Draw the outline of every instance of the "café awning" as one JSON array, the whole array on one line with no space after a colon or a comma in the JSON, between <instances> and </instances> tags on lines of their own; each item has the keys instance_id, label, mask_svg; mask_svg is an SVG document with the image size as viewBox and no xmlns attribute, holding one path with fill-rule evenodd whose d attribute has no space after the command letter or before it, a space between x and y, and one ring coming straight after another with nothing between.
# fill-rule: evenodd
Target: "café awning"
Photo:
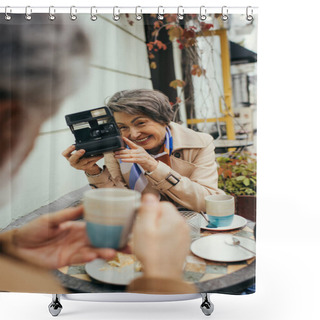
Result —
<instances>
[{"instance_id":1,"label":"caf\u00e9 awning","mask_svg":"<svg viewBox=\"0 0 320 320\"><path fill-rule=\"evenodd\" d=\"M250 63L258 62L257 61L257 53L247 49L240 45L234 42L230 41L229 40L230 50L230 57L231 65Z\"/></svg>"}]
</instances>

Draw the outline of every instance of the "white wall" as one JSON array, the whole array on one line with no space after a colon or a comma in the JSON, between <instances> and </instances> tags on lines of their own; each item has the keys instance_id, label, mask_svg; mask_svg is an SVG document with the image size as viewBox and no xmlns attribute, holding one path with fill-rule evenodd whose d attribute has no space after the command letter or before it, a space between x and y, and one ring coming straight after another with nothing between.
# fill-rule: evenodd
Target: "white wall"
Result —
<instances>
[{"instance_id":1,"label":"white wall","mask_svg":"<svg viewBox=\"0 0 320 320\"><path fill-rule=\"evenodd\" d=\"M134 25L129 25L125 16L121 16L120 21L114 22L111 15L99 16L96 22L92 22L87 15L83 16L79 15L76 23L83 23L86 27L87 31L92 43L92 53L91 64L87 79L80 89L66 100L57 114L43 125L40 135L36 141L34 149L16 177L16 182L8 184L9 200L7 205L0 210L0 229L6 227L11 221L29 213L57 199L67 193L86 185L87 181L83 173L72 168L61 155L62 151L74 142L74 138L65 122L65 114L76 112L102 106L106 98L111 96L117 91L125 89L146 88L152 88L144 31L143 21L138 22L133 17Z\"/></svg>"}]
</instances>

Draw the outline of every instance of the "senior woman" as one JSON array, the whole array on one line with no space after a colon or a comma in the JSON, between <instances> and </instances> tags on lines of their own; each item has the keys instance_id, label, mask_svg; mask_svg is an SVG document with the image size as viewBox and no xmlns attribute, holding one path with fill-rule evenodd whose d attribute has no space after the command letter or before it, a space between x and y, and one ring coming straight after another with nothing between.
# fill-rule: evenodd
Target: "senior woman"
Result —
<instances>
[{"instance_id":1,"label":"senior woman","mask_svg":"<svg viewBox=\"0 0 320 320\"><path fill-rule=\"evenodd\" d=\"M167 97L159 91L144 89L137 90L126 90L118 92L111 97L107 104L112 111L127 148L113 153L105 153L104 158L105 164L102 170L96 163L102 156L94 157L89 159L81 158L86 150L74 151L75 147L71 146L62 153L69 160L70 165L80 170L84 170L91 186L96 188L115 187L135 189L143 193L149 192L159 194L163 200L172 201L175 205L196 211L205 210L205 203L204 196L212 194L224 193L217 186L218 179L217 166L215 161L214 146L212 137L205 133L196 132L171 121L174 113Z\"/></svg>"}]
</instances>

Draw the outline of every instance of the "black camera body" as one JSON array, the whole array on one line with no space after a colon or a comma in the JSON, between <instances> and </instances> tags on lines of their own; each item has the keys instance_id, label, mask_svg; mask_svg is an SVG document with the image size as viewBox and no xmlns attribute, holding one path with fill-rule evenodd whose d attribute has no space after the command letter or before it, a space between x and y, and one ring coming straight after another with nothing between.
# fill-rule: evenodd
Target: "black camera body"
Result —
<instances>
[{"instance_id":1,"label":"black camera body","mask_svg":"<svg viewBox=\"0 0 320 320\"><path fill-rule=\"evenodd\" d=\"M65 116L66 122L75 137L75 144L76 150L82 149L87 150L83 157L89 157L124 148L124 143L117 125L110 109L104 106L104 107L94 109L71 114Z\"/></svg>"}]
</instances>

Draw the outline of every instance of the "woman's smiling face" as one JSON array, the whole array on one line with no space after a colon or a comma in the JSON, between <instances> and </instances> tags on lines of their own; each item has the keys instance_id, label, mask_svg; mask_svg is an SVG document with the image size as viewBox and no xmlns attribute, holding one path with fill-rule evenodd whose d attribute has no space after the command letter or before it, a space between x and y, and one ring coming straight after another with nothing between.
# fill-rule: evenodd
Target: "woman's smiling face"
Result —
<instances>
[{"instance_id":1,"label":"woman's smiling face","mask_svg":"<svg viewBox=\"0 0 320 320\"><path fill-rule=\"evenodd\" d=\"M160 148L164 142L165 138L166 130L166 124L162 124L155 121L149 117L143 114L133 115L122 112L114 112L114 117L120 130L122 135L132 141L136 144L151 152L157 152Z\"/></svg>"}]
</instances>

